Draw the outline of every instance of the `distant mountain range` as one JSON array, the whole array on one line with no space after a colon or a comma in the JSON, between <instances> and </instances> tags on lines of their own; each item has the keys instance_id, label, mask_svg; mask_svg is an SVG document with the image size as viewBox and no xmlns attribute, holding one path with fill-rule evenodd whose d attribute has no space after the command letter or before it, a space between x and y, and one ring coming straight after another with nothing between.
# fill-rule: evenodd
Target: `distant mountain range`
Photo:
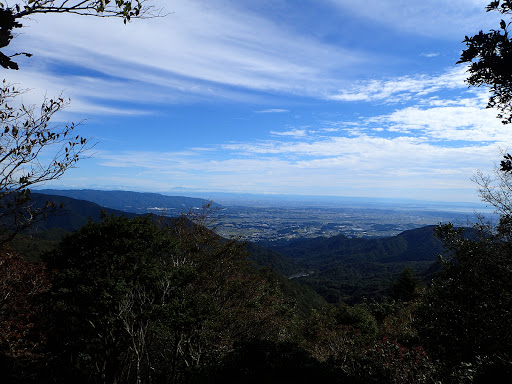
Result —
<instances>
[{"instance_id":1,"label":"distant mountain range","mask_svg":"<svg viewBox=\"0 0 512 384\"><path fill-rule=\"evenodd\" d=\"M400 209L426 211L461 212L471 214L475 212L489 214L494 211L481 202L466 202L432 201L419 200L404 198L389 198L367 197L348 196L304 195L258 194L244 193L200 191L182 188L175 188L166 194L172 195L177 194L211 199L225 206L234 206L267 207L271 206L286 207L305 207L346 208L344 207L357 208Z\"/></svg>"},{"instance_id":2,"label":"distant mountain range","mask_svg":"<svg viewBox=\"0 0 512 384\"><path fill-rule=\"evenodd\" d=\"M165 214L169 216L176 216L194 209L200 208L209 201L208 200L197 198L178 196L169 196L156 193L146 193L127 191L107 191L87 189L75 190L67 190L43 189L36 192L51 195L55 195L69 197L75 199L92 202L104 207L125 212L130 212L140 214L150 213L159 214ZM213 206L220 206L214 203Z\"/></svg>"}]
</instances>

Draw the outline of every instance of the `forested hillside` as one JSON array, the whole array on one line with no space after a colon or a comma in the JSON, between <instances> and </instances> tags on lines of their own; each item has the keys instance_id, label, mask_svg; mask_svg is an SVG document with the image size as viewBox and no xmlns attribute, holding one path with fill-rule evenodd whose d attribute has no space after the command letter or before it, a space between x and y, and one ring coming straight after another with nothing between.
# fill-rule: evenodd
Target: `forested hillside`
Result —
<instances>
[{"instance_id":1,"label":"forested hillside","mask_svg":"<svg viewBox=\"0 0 512 384\"><path fill-rule=\"evenodd\" d=\"M406 268L411 268L426 284L431 276L431 269L436 269L435 265L444 249L442 243L435 235L433 225L421 228L406 231L394 237L370 239L366 238L349 238L343 235L334 236L329 238L301 239L285 242L280 242L273 246L271 242L266 244L302 268L303 275L298 279L301 283L311 287L331 303L346 302L353 303L358 302L363 298L376 298L390 295L391 282Z\"/></svg>"},{"instance_id":2,"label":"forested hillside","mask_svg":"<svg viewBox=\"0 0 512 384\"><path fill-rule=\"evenodd\" d=\"M443 249L441 241L435 237L434 230L435 226L427 226L422 228L405 231L397 236L385 238L349 238L343 235L334 236L329 238L321 237L314 239L300 239L279 243L271 248L297 262L310 267L314 267L357 262L378 262L383 263L396 262L425 261L429 262L434 261ZM272 242L266 244L271 246Z\"/></svg>"}]
</instances>

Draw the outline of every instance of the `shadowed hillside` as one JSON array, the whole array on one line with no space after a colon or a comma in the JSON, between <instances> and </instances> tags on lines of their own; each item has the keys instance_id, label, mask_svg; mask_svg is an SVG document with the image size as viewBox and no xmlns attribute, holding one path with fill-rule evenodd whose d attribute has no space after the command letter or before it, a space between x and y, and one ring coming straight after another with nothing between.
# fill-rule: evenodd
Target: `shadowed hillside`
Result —
<instances>
[{"instance_id":1,"label":"shadowed hillside","mask_svg":"<svg viewBox=\"0 0 512 384\"><path fill-rule=\"evenodd\" d=\"M299 278L300 282L313 288L329 302L357 302L363 297L377 297L388 294L392 282L405 267L410 267L420 276L431 275L438 257L444 250L441 241L434 236L434 225L420 228L406 231L394 237L372 239L358 238L349 238L343 235L334 236L329 238L321 237L313 239L300 239L276 245L273 249L302 267L307 275Z\"/></svg>"}]
</instances>

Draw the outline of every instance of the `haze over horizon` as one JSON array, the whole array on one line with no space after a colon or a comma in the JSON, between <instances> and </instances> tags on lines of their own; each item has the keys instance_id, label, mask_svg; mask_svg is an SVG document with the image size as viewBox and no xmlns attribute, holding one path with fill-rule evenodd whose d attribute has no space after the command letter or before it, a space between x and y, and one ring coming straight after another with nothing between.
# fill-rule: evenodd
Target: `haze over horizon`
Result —
<instances>
[{"instance_id":1,"label":"haze over horizon","mask_svg":"<svg viewBox=\"0 0 512 384\"><path fill-rule=\"evenodd\" d=\"M487 90L470 88L465 83L465 67L455 65L463 48L464 36L495 27L500 16L484 12L488 0L433 0L426 3L368 0L363 6L356 0L323 0L295 2L287 0L246 0L241 2L184 0L152 2L166 17L135 21L124 27L119 20L53 15L34 16L8 49L32 52L33 58L19 58L20 70L6 73L6 80L32 90L24 95L24 103L39 103L44 95L71 97L71 106L59 116L62 121L84 121L78 132L97 141L91 158L82 160L59 181L46 184L44 188L84 188L166 192L176 188L243 193L404 198L429 201L479 202L475 184L469 179L479 169L488 174L512 138L512 129L495 118L496 111L486 109Z\"/></svg>"}]
</instances>

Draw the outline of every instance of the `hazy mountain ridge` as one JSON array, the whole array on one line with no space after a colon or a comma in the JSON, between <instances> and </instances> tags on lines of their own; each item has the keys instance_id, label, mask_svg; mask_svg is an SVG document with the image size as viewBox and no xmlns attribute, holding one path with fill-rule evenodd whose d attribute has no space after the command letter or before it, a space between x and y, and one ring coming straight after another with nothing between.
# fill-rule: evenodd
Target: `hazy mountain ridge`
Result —
<instances>
[{"instance_id":1,"label":"hazy mountain ridge","mask_svg":"<svg viewBox=\"0 0 512 384\"><path fill-rule=\"evenodd\" d=\"M181 196L169 196L156 193L125 191L115 190L111 191L95 190L90 189L72 190L45 189L36 191L38 192L50 195L64 196L76 199L89 201L97 204L101 206L121 211L141 214L148 213L153 213L158 214L163 213L173 216L188 212L191 209L200 208L209 201L208 200L197 198ZM213 206L220 206L214 203Z\"/></svg>"}]
</instances>

